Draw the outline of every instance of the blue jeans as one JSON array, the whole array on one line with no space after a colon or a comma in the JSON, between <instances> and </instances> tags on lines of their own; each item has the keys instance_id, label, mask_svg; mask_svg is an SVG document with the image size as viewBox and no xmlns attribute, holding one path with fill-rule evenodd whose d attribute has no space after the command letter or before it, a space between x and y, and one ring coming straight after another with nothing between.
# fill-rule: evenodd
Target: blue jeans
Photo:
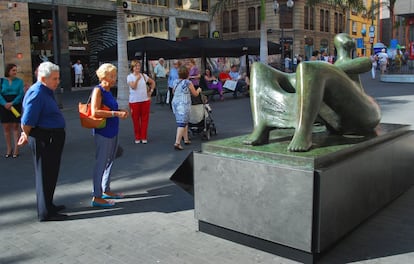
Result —
<instances>
[{"instance_id":1,"label":"blue jeans","mask_svg":"<svg viewBox=\"0 0 414 264\"><path fill-rule=\"evenodd\" d=\"M110 179L112 166L114 161L118 145L118 136L111 138L107 138L97 134L94 135L95 139L96 150L95 159L95 165L93 171L93 197L101 198L103 192L110 192Z\"/></svg>"}]
</instances>

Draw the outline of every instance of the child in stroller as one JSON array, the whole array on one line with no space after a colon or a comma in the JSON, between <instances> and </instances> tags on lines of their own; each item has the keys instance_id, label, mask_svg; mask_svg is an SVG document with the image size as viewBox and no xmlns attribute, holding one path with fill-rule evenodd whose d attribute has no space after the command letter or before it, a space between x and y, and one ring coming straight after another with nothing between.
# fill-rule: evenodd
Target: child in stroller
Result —
<instances>
[{"instance_id":1,"label":"child in stroller","mask_svg":"<svg viewBox=\"0 0 414 264\"><path fill-rule=\"evenodd\" d=\"M210 140L211 136L218 134L211 114L212 110L207 101L207 97L201 93L196 97L192 97L192 104L190 114L190 118L188 126L189 130L192 134L192 135L196 134L200 134L202 137L202 139Z\"/></svg>"}]
</instances>

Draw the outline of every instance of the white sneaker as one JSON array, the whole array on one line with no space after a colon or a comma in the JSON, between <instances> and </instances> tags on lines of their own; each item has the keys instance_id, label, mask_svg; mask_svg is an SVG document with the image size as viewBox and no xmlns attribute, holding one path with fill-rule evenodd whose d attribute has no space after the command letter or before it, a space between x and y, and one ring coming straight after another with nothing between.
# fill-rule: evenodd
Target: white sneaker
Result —
<instances>
[{"instance_id":1,"label":"white sneaker","mask_svg":"<svg viewBox=\"0 0 414 264\"><path fill-rule=\"evenodd\" d=\"M144 144L147 144L149 142L146 140L142 140L143 145Z\"/></svg>"},{"instance_id":2,"label":"white sneaker","mask_svg":"<svg viewBox=\"0 0 414 264\"><path fill-rule=\"evenodd\" d=\"M135 144L140 144L142 142L139 140L135 140Z\"/></svg>"}]
</instances>

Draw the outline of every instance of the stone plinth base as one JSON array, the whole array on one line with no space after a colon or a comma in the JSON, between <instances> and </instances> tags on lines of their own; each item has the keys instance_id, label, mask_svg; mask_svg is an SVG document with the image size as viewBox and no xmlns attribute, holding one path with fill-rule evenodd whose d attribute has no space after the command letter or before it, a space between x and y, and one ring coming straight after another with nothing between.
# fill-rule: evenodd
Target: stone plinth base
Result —
<instances>
[{"instance_id":1,"label":"stone plinth base","mask_svg":"<svg viewBox=\"0 0 414 264\"><path fill-rule=\"evenodd\" d=\"M291 132L285 130L272 133L270 145L256 147L242 145L245 136L204 143L200 153L194 153L194 178L195 216L202 231L265 250L279 255L296 250L300 260L305 262L312 261L314 256L324 251L378 210L386 205L413 185L414 165L411 159L414 155L414 135L407 125L381 124L374 135L367 137L345 136L332 136L324 132L314 133L314 145L311 151L303 153L292 153L285 150L290 140Z\"/></svg>"}]
</instances>

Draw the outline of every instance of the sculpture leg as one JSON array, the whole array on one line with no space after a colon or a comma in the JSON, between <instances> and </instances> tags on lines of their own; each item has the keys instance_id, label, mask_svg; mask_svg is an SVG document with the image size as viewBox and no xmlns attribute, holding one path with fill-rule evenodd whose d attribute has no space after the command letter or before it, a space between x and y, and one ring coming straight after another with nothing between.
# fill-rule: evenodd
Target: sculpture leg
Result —
<instances>
[{"instance_id":1,"label":"sculpture leg","mask_svg":"<svg viewBox=\"0 0 414 264\"><path fill-rule=\"evenodd\" d=\"M255 127L252 133L252 134L249 135L248 139L243 142L244 144L257 146L255 145L261 145L268 144L269 142L269 137L270 129L262 119Z\"/></svg>"},{"instance_id":2,"label":"sculpture leg","mask_svg":"<svg viewBox=\"0 0 414 264\"><path fill-rule=\"evenodd\" d=\"M244 143L244 144L255 145L269 144L269 134L272 129L279 128L293 128L295 123L296 95L289 78L294 78L294 76L279 71L267 65L259 63L253 63L250 79L250 97L254 129L252 133ZM281 87L282 84L287 90Z\"/></svg>"},{"instance_id":3,"label":"sculpture leg","mask_svg":"<svg viewBox=\"0 0 414 264\"><path fill-rule=\"evenodd\" d=\"M298 97L297 122L293 138L288 146L288 150L294 152L308 151L312 145L312 130L314 121L315 121L319 111L319 107L322 103L325 87L325 82L323 76L320 75L322 69L319 69L318 65L306 64L300 64L297 70L296 81L297 86L296 89Z\"/></svg>"}]
</instances>

